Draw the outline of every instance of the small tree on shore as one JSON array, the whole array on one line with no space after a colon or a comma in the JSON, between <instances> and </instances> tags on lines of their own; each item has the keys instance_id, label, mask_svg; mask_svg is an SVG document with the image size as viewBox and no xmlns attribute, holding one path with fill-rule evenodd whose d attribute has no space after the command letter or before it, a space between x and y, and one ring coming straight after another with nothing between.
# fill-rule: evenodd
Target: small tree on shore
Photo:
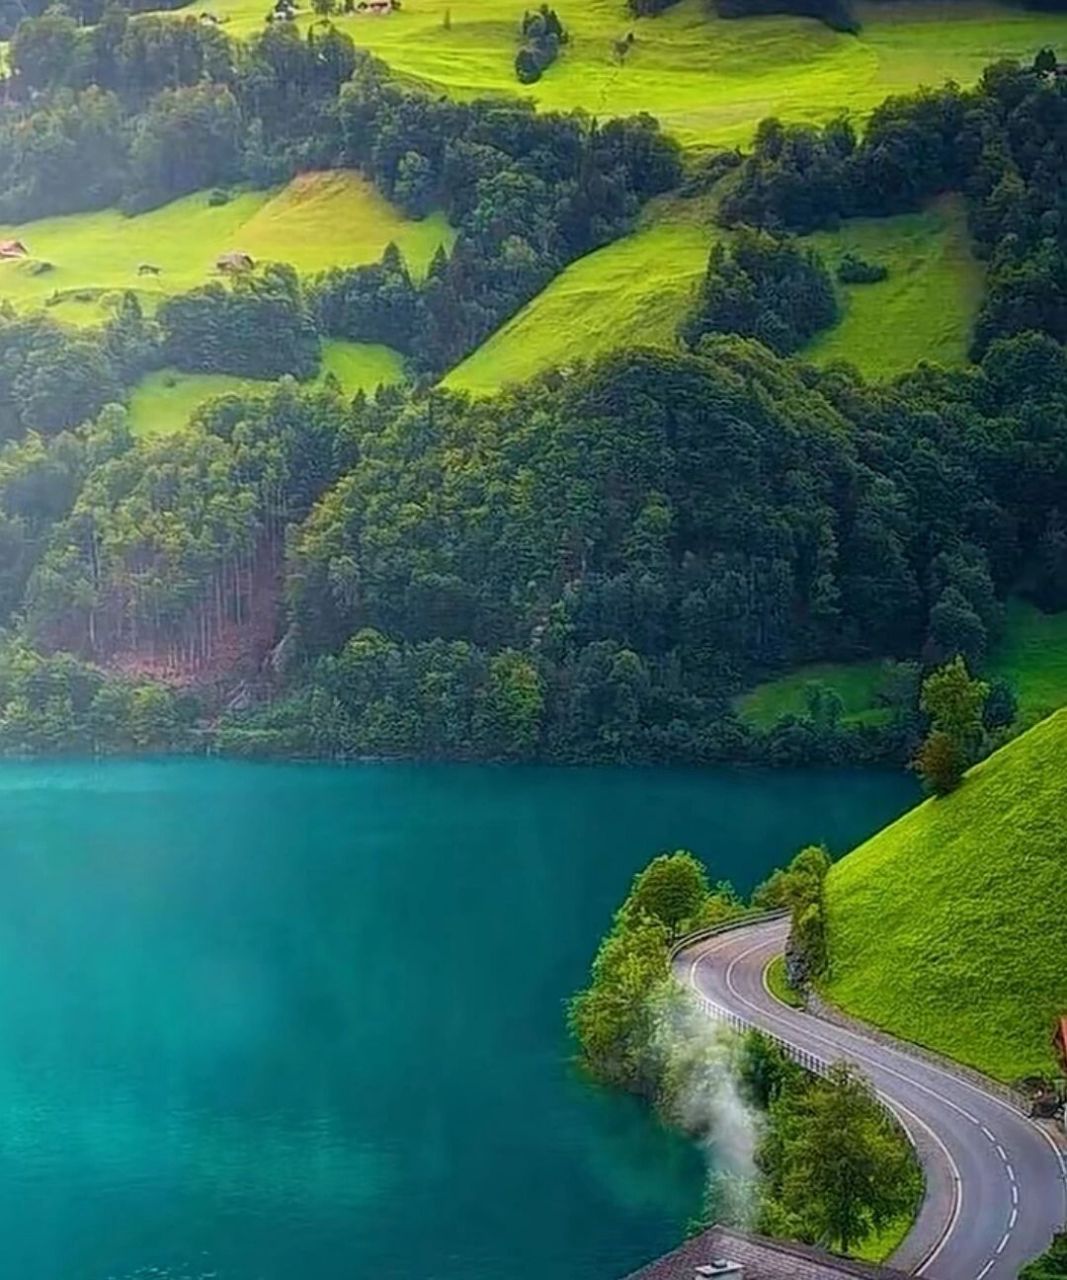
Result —
<instances>
[{"instance_id":1,"label":"small tree on shore","mask_svg":"<svg viewBox=\"0 0 1067 1280\"><path fill-rule=\"evenodd\" d=\"M930 721L930 731L913 762L913 767L930 790L939 795L946 795L958 786L966 769L979 758L985 739L984 711L990 685L971 676L963 657L957 656L953 661L931 673L923 682L920 705Z\"/></svg>"},{"instance_id":2,"label":"small tree on shore","mask_svg":"<svg viewBox=\"0 0 1067 1280\"><path fill-rule=\"evenodd\" d=\"M636 913L649 915L665 926L671 938L675 937L682 923L696 915L708 897L709 887L706 871L701 863L689 852L679 851L669 855L665 854L656 858L635 878L627 903L627 909Z\"/></svg>"}]
</instances>

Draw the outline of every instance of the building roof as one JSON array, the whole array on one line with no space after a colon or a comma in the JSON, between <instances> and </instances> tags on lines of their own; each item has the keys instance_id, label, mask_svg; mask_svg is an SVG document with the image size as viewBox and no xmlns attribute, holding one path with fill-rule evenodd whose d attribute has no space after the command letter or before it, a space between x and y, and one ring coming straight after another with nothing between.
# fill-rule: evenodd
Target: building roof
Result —
<instances>
[{"instance_id":1,"label":"building roof","mask_svg":"<svg viewBox=\"0 0 1067 1280\"><path fill-rule=\"evenodd\" d=\"M905 1273L844 1258L808 1246L784 1242L719 1226L715 1226L687 1241L677 1249L633 1273L625 1280L699 1280L698 1268L722 1260L739 1265L743 1280L892 1280L905 1280Z\"/></svg>"}]
</instances>

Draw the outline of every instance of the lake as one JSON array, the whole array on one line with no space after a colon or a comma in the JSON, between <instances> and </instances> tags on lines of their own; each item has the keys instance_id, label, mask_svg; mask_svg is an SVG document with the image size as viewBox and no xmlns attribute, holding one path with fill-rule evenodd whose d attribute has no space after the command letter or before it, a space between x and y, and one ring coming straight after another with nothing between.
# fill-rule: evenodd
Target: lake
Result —
<instances>
[{"instance_id":1,"label":"lake","mask_svg":"<svg viewBox=\"0 0 1067 1280\"><path fill-rule=\"evenodd\" d=\"M562 1002L584 978L596 943L634 872L658 851L688 846L744 892L803 843L822 840L840 852L909 806L916 790L904 775L861 771L770 772L373 764L345 767L177 761L0 765L0 1229L4 1276L38 1280L612 1280L674 1244L701 1200L701 1157L634 1102L589 1087L570 1066Z\"/></svg>"}]
</instances>

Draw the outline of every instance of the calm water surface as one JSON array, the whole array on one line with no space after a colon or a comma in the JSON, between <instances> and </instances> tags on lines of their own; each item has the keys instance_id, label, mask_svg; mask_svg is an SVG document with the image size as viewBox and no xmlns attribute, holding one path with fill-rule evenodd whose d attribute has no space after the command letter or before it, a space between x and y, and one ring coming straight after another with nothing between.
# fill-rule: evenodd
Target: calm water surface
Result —
<instances>
[{"instance_id":1,"label":"calm water surface","mask_svg":"<svg viewBox=\"0 0 1067 1280\"><path fill-rule=\"evenodd\" d=\"M701 1197L700 1158L634 1103L589 1088L568 1067L561 1002L583 979L595 942L634 871L655 851L688 845L743 891L809 839L843 849L906 808L915 792L902 775L842 772L765 773L373 765L345 768L184 762L0 765L0 1273L21 1280L497 1280L612 1280L674 1242Z\"/></svg>"}]
</instances>

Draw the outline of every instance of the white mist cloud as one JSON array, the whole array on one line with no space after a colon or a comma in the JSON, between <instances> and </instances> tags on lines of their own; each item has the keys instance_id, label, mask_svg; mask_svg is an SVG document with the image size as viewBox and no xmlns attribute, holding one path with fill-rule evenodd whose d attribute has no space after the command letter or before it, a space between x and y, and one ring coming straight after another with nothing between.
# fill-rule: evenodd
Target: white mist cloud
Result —
<instances>
[{"instance_id":1,"label":"white mist cloud","mask_svg":"<svg viewBox=\"0 0 1067 1280\"><path fill-rule=\"evenodd\" d=\"M691 995L675 985L655 1002L653 1047L660 1060L670 1117L701 1143L707 1156L710 1182L720 1200L719 1215L738 1225L750 1225L755 1208L755 1152L760 1133L760 1115L745 1103L739 1092L736 1068L737 1035L705 1014Z\"/></svg>"}]
</instances>

